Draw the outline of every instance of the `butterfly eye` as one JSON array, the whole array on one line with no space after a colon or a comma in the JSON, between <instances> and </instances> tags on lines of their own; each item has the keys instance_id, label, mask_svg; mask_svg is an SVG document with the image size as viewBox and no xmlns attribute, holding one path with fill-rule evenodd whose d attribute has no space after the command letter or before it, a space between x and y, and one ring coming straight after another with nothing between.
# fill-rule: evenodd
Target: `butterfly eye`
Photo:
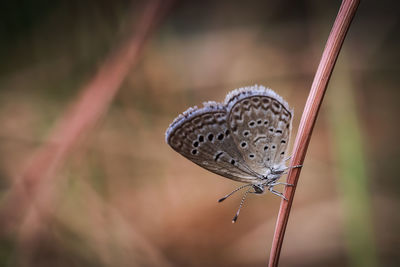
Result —
<instances>
[{"instance_id":1,"label":"butterfly eye","mask_svg":"<svg viewBox=\"0 0 400 267\"><path fill-rule=\"evenodd\" d=\"M253 187L255 191L256 194L261 194L265 192L263 191L265 191L263 187L259 185L253 185Z\"/></svg>"}]
</instances>

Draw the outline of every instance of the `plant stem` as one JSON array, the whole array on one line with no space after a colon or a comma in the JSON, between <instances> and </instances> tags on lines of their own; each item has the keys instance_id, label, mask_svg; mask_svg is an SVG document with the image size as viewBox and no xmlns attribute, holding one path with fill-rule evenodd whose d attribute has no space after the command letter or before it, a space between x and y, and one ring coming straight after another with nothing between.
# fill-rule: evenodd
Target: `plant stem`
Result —
<instances>
[{"instance_id":1,"label":"plant stem","mask_svg":"<svg viewBox=\"0 0 400 267\"><path fill-rule=\"evenodd\" d=\"M318 113L330 78L346 34L349 28L358 6L360 0L343 0L325 47L321 60L314 78L306 104L304 109L295 141L293 150L293 154L290 166L302 165L304 160ZM269 261L269 266L272 267L278 266L280 254L287 224L301 168L294 168L289 170L288 179L288 183L295 185L292 187L286 187L284 193L285 197L289 200L282 200L277 220Z\"/></svg>"}]
</instances>

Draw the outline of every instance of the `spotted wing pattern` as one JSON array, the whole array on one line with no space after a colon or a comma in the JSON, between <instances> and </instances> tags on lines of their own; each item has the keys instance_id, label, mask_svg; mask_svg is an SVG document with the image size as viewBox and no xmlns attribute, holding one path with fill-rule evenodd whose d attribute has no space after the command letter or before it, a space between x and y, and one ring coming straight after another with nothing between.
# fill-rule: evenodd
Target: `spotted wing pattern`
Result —
<instances>
[{"instance_id":1,"label":"spotted wing pattern","mask_svg":"<svg viewBox=\"0 0 400 267\"><path fill-rule=\"evenodd\" d=\"M256 172L264 175L268 172L268 168L282 166L290 136L293 112L282 98L274 92L261 86L256 87L252 86L236 90L227 95L225 102L227 107L229 128L232 132L232 136L244 160L249 167Z\"/></svg>"},{"instance_id":2,"label":"spotted wing pattern","mask_svg":"<svg viewBox=\"0 0 400 267\"><path fill-rule=\"evenodd\" d=\"M203 168L228 178L243 182L251 182L256 180L256 173L247 166L233 139L231 130L228 127L226 106L215 102L206 102L203 108L190 108L181 115L171 124L166 133L166 141L174 150Z\"/></svg>"}]
</instances>

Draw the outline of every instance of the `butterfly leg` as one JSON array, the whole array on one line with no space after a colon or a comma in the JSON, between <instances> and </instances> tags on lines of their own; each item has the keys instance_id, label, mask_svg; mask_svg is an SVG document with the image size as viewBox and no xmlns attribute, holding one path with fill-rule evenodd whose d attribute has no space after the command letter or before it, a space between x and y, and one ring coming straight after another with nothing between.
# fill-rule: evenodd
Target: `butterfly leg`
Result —
<instances>
[{"instance_id":1,"label":"butterfly leg","mask_svg":"<svg viewBox=\"0 0 400 267\"><path fill-rule=\"evenodd\" d=\"M292 169L295 168L300 168L304 166L302 165L296 165L294 166L288 167Z\"/></svg>"},{"instance_id":2,"label":"butterfly leg","mask_svg":"<svg viewBox=\"0 0 400 267\"><path fill-rule=\"evenodd\" d=\"M268 188L269 191L274 194L286 200L287 201L288 199L281 193L277 191L273 190L273 186L272 186Z\"/></svg>"},{"instance_id":3,"label":"butterfly leg","mask_svg":"<svg viewBox=\"0 0 400 267\"><path fill-rule=\"evenodd\" d=\"M284 169L285 171L290 169L299 168L303 167L303 165L294 165L296 166L291 166L287 167ZM285 172L282 174L286 174L289 172Z\"/></svg>"},{"instance_id":4,"label":"butterfly leg","mask_svg":"<svg viewBox=\"0 0 400 267\"><path fill-rule=\"evenodd\" d=\"M276 183L270 184L270 186L281 185L279 184L289 186L293 186L295 185L283 182L280 182Z\"/></svg>"},{"instance_id":5,"label":"butterfly leg","mask_svg":"<svg viewBox=\"0 0 400 267\"><path fill-rule=\"evenodd\" d=\"M302 165L297 165L293 166L287 167L287 169L294 168L300 168L304 166ZM291 156L288 157L283 160L285 162L291 159L293 157Z\"/></svg>"}]
</instances>

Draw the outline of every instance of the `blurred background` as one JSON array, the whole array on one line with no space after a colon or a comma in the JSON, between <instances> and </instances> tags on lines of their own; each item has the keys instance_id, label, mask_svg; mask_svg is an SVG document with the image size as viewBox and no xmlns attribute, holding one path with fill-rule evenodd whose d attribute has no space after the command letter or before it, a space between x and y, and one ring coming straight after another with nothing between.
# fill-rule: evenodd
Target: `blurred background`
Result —
<instances>
[{"instance_id":1,"label":"blurred background","mask_svg":"<svg viewBox=\"0 0 400 267\"><path fill-rule=\"evenodd\" d=\"M164 7L146 43L137 55L114 98L76 145L65 154L54 167L51 162L57 155L51 154L28 184L40 184L40 190L35 193L16 190L19 182L36 167L34 157L44 147L58 146L56 127L74 105L109 57L138 32L136 27L150 1L5 0L0 3L0 180L1 207L0 266L265 266L268 260L280 199L271 194L249 197L236 224L230 223L242 197L238 194L219 204L217 200L240 184L202 169L173 151L164 141L165 131L174 118L189 107L209 100L222 101L227 92L242 86L261 84L271 88L284 97L295 110L292 145L304 105L327 38L340 5L340 1L281 1L177 1ZM399 9L394 1L366 1L361 2L341 52L319 115L299 182L281 254L281 266L398 266L400 262L400 187L399 172L400 146L393 142L398 139L400 106L399 75ZM94 94L86 104L88 114L102 96ZM101 78L106 79L108 72L102 72Z\"/></svg>"}]
</instances>

